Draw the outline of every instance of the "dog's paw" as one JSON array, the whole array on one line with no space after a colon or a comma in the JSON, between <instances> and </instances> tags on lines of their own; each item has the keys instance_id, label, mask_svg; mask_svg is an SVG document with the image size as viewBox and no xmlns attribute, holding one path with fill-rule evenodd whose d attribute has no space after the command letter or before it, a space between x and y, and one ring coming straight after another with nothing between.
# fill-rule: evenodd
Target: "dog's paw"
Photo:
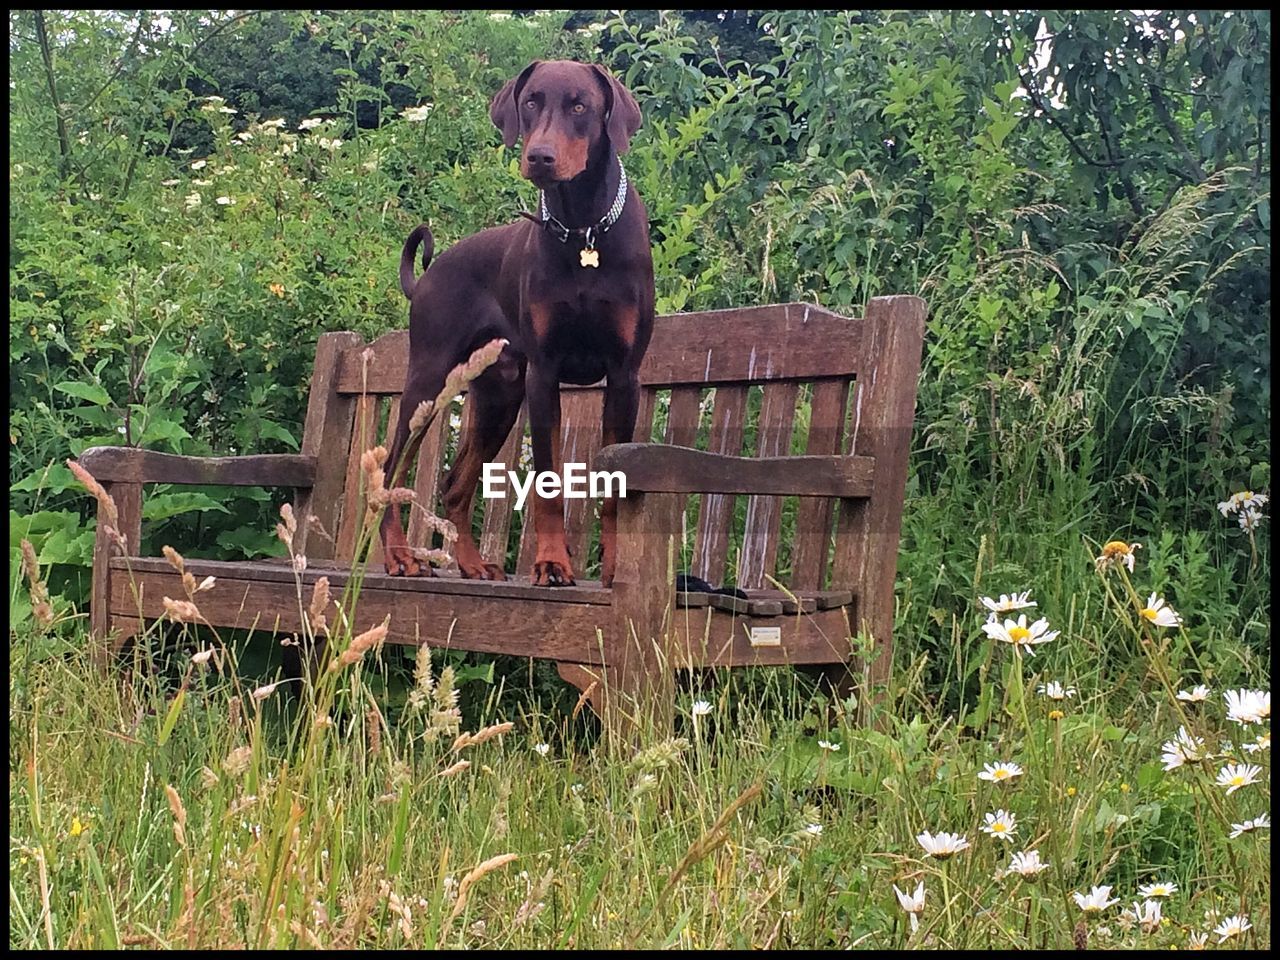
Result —
<instances>
[{"instance_id":1,"label":"dog's paw","mask_svg":"<svg viewBox=\"0 0 1280 960\"><path fill-rule=\"evenodd\" d=\"M413 577L422 576L434 576L433 572L429 564L421 562L414 557L411 549L407 546L402 547L394 546L386 550L384 558L384 565L388 575Z\"/></svg>"},{"instance_id":2,"label":"dog's paw","mask_svg":"<svg viewBox=\"0 0 1280 960\"><path fill-rule=\"evenodd\" d=\"M531 583L536 586L571 586L575 584L573 572L567 560L562 561L550 560L535 562L531 576Z\"/></svg>"},{"instance_id":3,"label":"dog's paw","mask_svg":"<svg viewBox=\"0 0 1280 960\"><path fill-rule=\"evenodd\" d=\"M459 569L463 578L470 579L494 581L505 581L507 577L502 567L496 563L480 561L467 563L459 562Z\"/></svg>"}]
</instances>

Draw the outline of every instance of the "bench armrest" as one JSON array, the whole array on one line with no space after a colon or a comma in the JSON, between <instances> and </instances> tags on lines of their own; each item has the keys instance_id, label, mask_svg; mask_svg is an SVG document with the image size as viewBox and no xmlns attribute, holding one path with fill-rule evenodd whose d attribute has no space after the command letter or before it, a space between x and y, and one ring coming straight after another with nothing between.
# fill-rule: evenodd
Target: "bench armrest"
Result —
<instances>
[{"instance_id":1,"label":"bench armrest","mask_svg":"<svg viewBox=\"0 0 1280 960\"><path fill-rule=\"evenodd\" d=\"M603 447L593 460L592 469L598 471L620 471L625 475L627 492L795 495L805 497L867 498L871 493L875 459L862 456L797 456L750 458L714 454L680 446L644 443L627 443Z\"/></svg>"},{"instance_id":2,"label":"bench armrest","mask_svg":"<svg viewBox=\"0 0 1280 960\"><path fill-rule=\"evenodd\" d=\"M101 483L166 483L196 485L287 486L306 488L313 486L316 472L316 457L303 455L262 455L223 457L199 457L175 455L129 447L91 447L80 454L79 463Z\"/></svg>"}]
</instances>

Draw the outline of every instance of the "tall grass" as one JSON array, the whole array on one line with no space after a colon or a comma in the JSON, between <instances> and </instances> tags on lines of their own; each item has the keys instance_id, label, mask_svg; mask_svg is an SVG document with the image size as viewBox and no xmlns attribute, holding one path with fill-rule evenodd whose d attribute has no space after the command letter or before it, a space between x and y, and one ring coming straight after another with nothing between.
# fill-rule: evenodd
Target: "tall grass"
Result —
<instances>
[{"instance_id":1,"label":"tall grass","mask_svg":"<svg viewBox=\"0 0 1280 960\"><path fill-rule=\"evenodd\" d=\"M1183 628L1155 628L1137 612L1146 602L1152 560L1141 550L1134 570L1094 570L1094 549L1069 550L1070 561L1015 577L988 561L985 543L970 576L984 594L1030 589L1059 636L1029 655L985 634L982 605L953 620L945 683L966 691L959 712L926 680L929 651L901 658L890 689L870 707L871 724L853 723L854 703L826 703L789 671L697 675L682 684L674 736L650 731L632 751L612 752L582 736L577 718L494 686L474 716L461 717L450 669L420 652L408 704L393 710L382 696L391 657L352 628L334 627L329 650L295 697L284 686L242 676L234 646L191 661L208 643L188 624L176 646L147 633L123 678L103 679L84 652L38 659L28 636L11 645L11 945L15 947L769 947L1182 946L1234 914L1246 915L1253 927L1226 944L1269 944L1269 830L1231 831L1269 810L1269 749L1245 750L1270 723L1238 724L1225 719L1225 685L1259 680L1266 669L1182 600ZM1182 726L1216 758L1164 771L1160 749ZM1158 923L1138 924L1119 912L1143 901L1137 888L1157 880L1175 884ZM946 861L928 857L917 837L926 831L962 833L971 846ZM1228 758L1261 766L1260 780L1227 794L1214 781ZM1035 882L1004 874L1012 853L1033 848L1050 865ZM914 933L890 886L912 891L922 881L926 898ZM1090 919L1072 895L1109 885L1114 903ZM1011 843L991 838L979 829L997 809L1017 818ZM997 783L979 778L984 766L1019 763L1022 775ZM1200 681L1212 688L1203 704L1176 699ZM1076 691L1055 701L1037 691L1052 680Z\"/></svg>"}]
</instances>

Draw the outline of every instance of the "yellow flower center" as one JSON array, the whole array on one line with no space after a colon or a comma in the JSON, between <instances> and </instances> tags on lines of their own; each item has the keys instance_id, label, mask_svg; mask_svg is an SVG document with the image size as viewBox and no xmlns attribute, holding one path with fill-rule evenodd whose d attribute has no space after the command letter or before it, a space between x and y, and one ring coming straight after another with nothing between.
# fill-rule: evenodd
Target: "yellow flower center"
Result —
<instances>
[{"instance_id":1,"label":"yellow flower center","mask_svg":"<svg viewBox=\"0 0 1280 960\"><path fill-rule=\"evenodd\" d=\"M1068 797L1074 797L1077 793L1077 789L1074 787L1068 787L1066 792Z\"/></svg>"},{"instance_id":2,"label":"yellow flower center","mask_svg":"<svg viewBox=\"0 0 1280 960\"><path fill-rule=\"evenodd\" d=\"M1016 626L1009 630L1009 635L1012 642L1016 644L1024 642L1032 635L1029 629L1021 626Z\"/></svg>"},{"instance_id":3,"label":"yellow flower center","mask_svg":"<svg viewBox=\"0 0 1280 960\"><path fill-rule=\"evenodd\" d=\"M994 776L996 780L1008 778L1009 774L1008 771L1004 769L998 769L994 771Z\"/></svg>"},{"instance_id":4,"label":"yellow flower center","mask_svg":"<svg viewBox=\"0 0 1280 960\"><path fill-rule=\"evenodd\" d=\"M1051 711L1048 715L1050 720L1056 720L1061 719L1064 715L1063 711L1055 709Z\"/></svg>"},{"instance_id":5,"label":"yellow flower center","mask_svg":"<svg viewBox=\"0 0 1280 960\"><path fill-rule=\"evenodd\" d=\"M1128 543L1116 540L1118 541L1111 541L1105 544L1102 551L1104 556L1113 558L1117 556L1130 554L1131 549Z\"/></svg>"},{"instance_id":6,"label":"yellow flower center","mask_svg":"<svg viewBox=\"0 0 1280 960\"><path fill-rule=\"evenodd\" d=\"M1246 490L1242 494L1241 501L1247 501L1252 499L1254 495L1251 491Z\"/></svg>"},{"instance_id":7,"label":"yellow flower center","mask_svg":"<svg viewBox=\"0 0 1280 960\"><path fill-rule=\"evenodd\" d=\"M1154 608L1146 607L1141 610L1141 616L1150 621L1154 622L1158 618L1158 613Z\"/></svg>"},{"instance_id":8,"label":"yellow flower center","mask_svg":"<svg viewBox=\"0 0 1280 960\"><path fill-rule=\"evenodd\" d=\"M1006 824L999 822L997 822L992 825L992 833L1002 833L1006 832L1008 828Z\"/></svg>"}]
</instances>

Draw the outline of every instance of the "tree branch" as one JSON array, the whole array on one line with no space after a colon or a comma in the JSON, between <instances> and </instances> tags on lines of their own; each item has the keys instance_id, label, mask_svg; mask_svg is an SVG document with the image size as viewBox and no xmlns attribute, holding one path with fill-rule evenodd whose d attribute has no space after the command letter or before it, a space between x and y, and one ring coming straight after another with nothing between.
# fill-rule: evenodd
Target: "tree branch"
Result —
<instances>
[{"instance_id":1,"label":"tree branch","mask_svg":"<svg viewBox=\"0 0 1280 960\"><path fill-rule=\"evenodd\" d=\"M54 72L52 51L49 43L43 11L36 10L34 14L36 31L41 51L48 86L55 115L60 154L59 161L60 176L65 179L70 174L71 156L71 149L62 108L58 97Z\"/></svg>"},{"instance_id":2,"label":"tree branch","mask_svg":"<svg viewBox=\"0 0 1280 960\"><path fill-rule=\"evenodd\" d=\"M1201 183L1205 178L1202 168L1183 140L1180 129L1172 117L1160 87L1154 84L1148 84L1148 89L1156 117L1169 135L1186 164L1186 172L1194 183Z\"/></svg>"},{"instance_id":3,"label":"tree branch","mask_svg":"<svg viewBox=\"0 0 1280 960\"><path fill-rule=\"evenodd\" d=\"M1044 101L1035 88L1031 78L1026 77L1019 65L1015 64L1015 68L1023 87L1027 92L1032 101L1032 105L1043 113L1047 122L1063 136L1076 154L1089 165L1101 168L1119 167L1126 160L1101 160L1091 157L1064 126L1053 116L1048 105Z\"/></svg>"}]
</instances>

